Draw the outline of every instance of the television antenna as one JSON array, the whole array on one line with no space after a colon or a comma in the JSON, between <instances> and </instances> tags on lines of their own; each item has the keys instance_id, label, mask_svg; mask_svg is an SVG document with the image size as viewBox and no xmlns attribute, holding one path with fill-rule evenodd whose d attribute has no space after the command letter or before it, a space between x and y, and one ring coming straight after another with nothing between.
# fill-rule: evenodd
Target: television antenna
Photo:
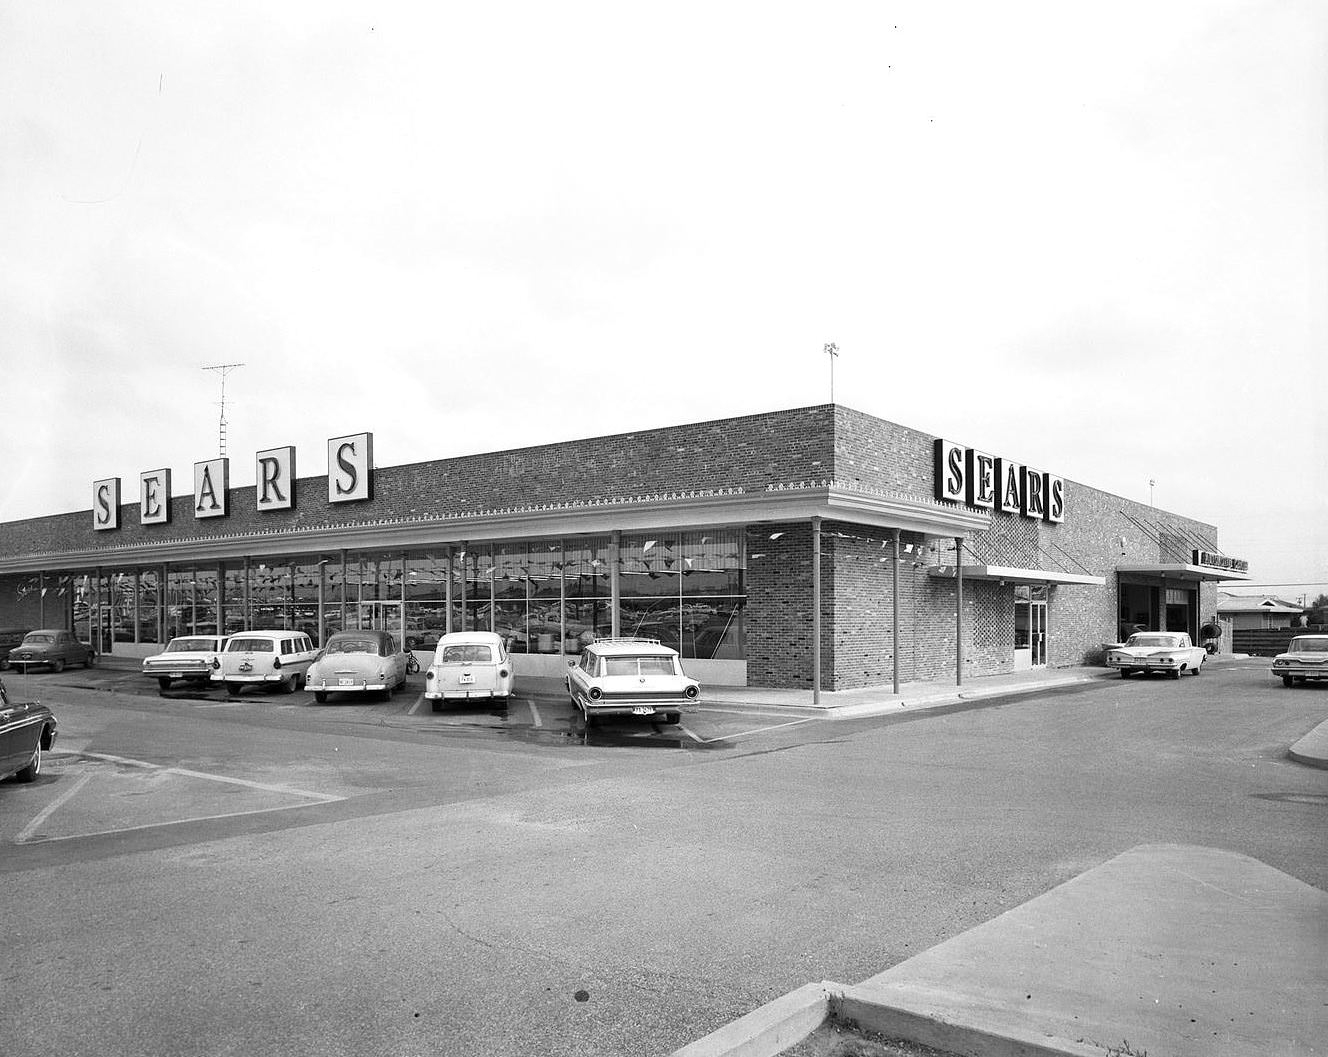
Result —
<instances>
[{"instance_id":1,"label":"television antenna","mask_svg":"<svg viewBox=\"0 0 1328 1057\"><path fill-rule=\"evenodd\" d=\"M231 363L201 367L205 371L217 371L220 375L220 389L219 448L219 455L225 457L227 453L227 422L225 412L225 383L226 377L232 370L245 365L242 363Z\"/></svg>"}]
</instances>

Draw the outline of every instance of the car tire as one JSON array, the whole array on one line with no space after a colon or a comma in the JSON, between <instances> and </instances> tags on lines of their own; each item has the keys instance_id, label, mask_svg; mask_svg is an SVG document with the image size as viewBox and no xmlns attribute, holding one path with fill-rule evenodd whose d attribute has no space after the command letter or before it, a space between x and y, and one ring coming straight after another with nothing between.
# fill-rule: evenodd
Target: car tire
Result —
<instances>
[{"instance_id":1,"label":"car tire","mask_svg":"<svg viewBox=\"0 0 1328 1057\"><path fill-rule=\"evenodd\" d=\"M232 697L238 697L242 688L242 684L233 682L225 683L227 694Z\"/></svg>"},{"instance_id":2,"label":"car tire","mask_svg":"<svg viewBox=\"0 0 1328 1057\"><path fill-rule=\"evenodd\" d=\"M1202 671L1203 666L1202 661L1193 668L1192 673L1196 676L1200 675Z\"/></svg>"},{"instance_id":3,"label":"car tire","mask_svg":"<svg viewBox=\"0 0 1328 1057\"><path fill-rule=\"evenodd\" d=\"M674 725L680 724L681 720L681 714L678 712L666 712L663 717L663 721L665 724Z\"/></svg>"},{"instance_id":4,"label":"car tire","mask_svg":"<svg viewBox=\"0 0 1328 1057\"><path fill-rule=\"evenodd\" d=\"M59 673L63 671L65 667L65 660L62 658L56 658L50 663L50 668L53 673Z\"/></svg>"},{"instance_id":5,"label":"car tire","mask_svg":"<svg viewBox=\"0 0 1328 1057\"><path fill-rule=\"evenodd\" d=\"M0 659L0 672L7 671L10 669L10 663L7 656Z\"/></svg>"},{"instance_id":6,"label":"car tire","mask_svg":"<svg viewBox=\"0 0 1328 1057\"><path fill-rule=\"evenodd\" d=\"M92 668L96 662L96 656L94 652L90 651L86 654L83 667L86 669Z\"/></svg>"},{"instance_id":7,"label":"car tire","mask_svg":"<svg viewBox=\"0 0 1328 1057\"><path fill-rule=\"evenodd\" d=\"M41 743L39 738L32 757L28 764L14 775L18 782L33 782L40 774L42 763L42 750Z\"/></svg>"},{"instance_id":8,"label":"car tire","mask_svg":"<svg viewBox=\"0 0 1328 1057\"><path fill-rule=\"evenodd\" d=\"M1120 671L1120 677L1123 679L1129 678L1133 674L1132 670L1123 667Z\"/></svg>"},{"instance_id":9,"label":"car tire","mask_svg":"<svg viewBox=\"0 0 1328 1057\"><path fill-rule=\"evenodd\" d=\"M165 676L160 676L158 679L159 690L163 692L168 690L172 683L172 678Z\"/></svg>"},{"instance_id":10,"label":"car tire","mask_svg":"<svg viewBox=\"0 0 1328 1057\"><path fill-rule=\"evenodd\" d=\"M328 693L324 691L314 691L315 701L319 704L326 704L328 700Z\"/></svg>"},{"instance_id":11,"label":"car tire","mask_svg":"<svg viewBox=\"0 0 1328 1057\"><path fill-rule=\"evenodd\" d=\"M1169 673L1171 678L1175 680L1179 680L1181 673L1181 669L1174 669Z\"/></svg>"}]
</instances>

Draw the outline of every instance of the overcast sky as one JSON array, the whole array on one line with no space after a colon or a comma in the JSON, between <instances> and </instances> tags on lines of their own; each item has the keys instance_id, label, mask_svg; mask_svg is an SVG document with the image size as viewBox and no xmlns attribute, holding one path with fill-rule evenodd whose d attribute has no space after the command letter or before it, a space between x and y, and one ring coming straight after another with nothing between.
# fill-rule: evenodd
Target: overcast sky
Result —
<instances>
[{"instance_id":1,"label":"overcast sky","mask_svg":"<svg viewBox=\"0 0 1328 1057\"><path fill-rule=\"evenodd\" d=\"M1328 589L1328 11L1322 0L1276 2L475 4L0 2L0 521L90 508L92 480L119 475L132 502L140 471L170 466L178 494L191 488L193 462L218 454L220 376L201 367L236 362L225 391L233 485L252 484L255 451L294 443L301 476L325 473L327 438L372 430L379 467L817 403L831 398L826 341L838 343L833 396L848 406L1134 499L1160 507L1217 524L1222 550L1251 561L1252 582Z\"/></svg>"}]
</instances>

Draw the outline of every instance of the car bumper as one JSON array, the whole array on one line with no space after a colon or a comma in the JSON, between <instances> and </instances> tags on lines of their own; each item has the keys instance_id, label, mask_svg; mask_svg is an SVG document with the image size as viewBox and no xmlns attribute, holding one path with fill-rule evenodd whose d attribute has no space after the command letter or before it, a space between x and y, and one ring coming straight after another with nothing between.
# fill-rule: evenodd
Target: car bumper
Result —
<instances>
[{"instance_id":1,"label":"car bumper","mask_svg":"<svg viewBox=\"0 0 1328 1057\"><path fill-rule=\"evenodd\" d=\"M1277 678L1290 677L1309 680L1328 680L1328 666L1320 665L1289 665L1271 668L1271 674Z\"/></svg>"},{"instance_id":2,"label":"car bumper","mask_svg":"<svg viewBox=\"0 0 1328 1057\"><path fill-rule=\"evenodd\" d=\"M1140 658L1131 660L1108 660L1107 666L1112 668L1145 671L1149 670L1168 671L1179 669L1182 663L1174 660L1165 661Z\"/></svg>"},{"instance_id":3,"label":"car bumper","mask_svg":"<svg viewBox=\"0 0 1328 1057\"><path fill-rule=\"evenodd\" d=\"M511 692L492 688L469 689L465 688L426 690L423 696L428 700L453 700L490 699L509 696Z\"/></svg>"},{"instance_id":4,"label":"car bumper","mask_svg":"<svg viewBox=\"0 0 1328 1057\"><path fill-rule=\"evenodd\" d=\"M246 683L279 682L284 680L287 676L282 673L275 673L257 674L253 673L233 674L215 673L209 677L212 682L227 683Z\"/></svg>"},{"instance_id":5,"label":"car bumper","mask_svg":"<svg viewBox=\"0 0 1328 1057\"><path fill-rule=\"evenodd\" d=\"M597 699L592 699L582 695L575 695L574 700L577 706L589 715L655 715L667 713L688 711L700 703L700 698L648 698L616 699L606 695Z\"/></svg>"},{"instance_id":6,"label":"car bumper","mask_svg":"<svg viewBox=\"0 0 1328 1057\"><path fill-rule=\"evenodd\" d=\"M347 683L323 681L306 681L304 688L311 691L328 692L350 692L379 691L388 689L389 684L381 681L372 682L356 681Z\"/></svg>"},{"instance_id":7,"label":"car bumper","mask_svg":"<svg viewBox=\"0 0 1328 1057\"><path fill-rule=\"evenodd\" d=\"M164 677L176 679L209 680L213 678L212 670L208 669L173 667L157 667L149 668L145 667L141 670L143 675L151 677Z\"/></svg>"}]
</instances>

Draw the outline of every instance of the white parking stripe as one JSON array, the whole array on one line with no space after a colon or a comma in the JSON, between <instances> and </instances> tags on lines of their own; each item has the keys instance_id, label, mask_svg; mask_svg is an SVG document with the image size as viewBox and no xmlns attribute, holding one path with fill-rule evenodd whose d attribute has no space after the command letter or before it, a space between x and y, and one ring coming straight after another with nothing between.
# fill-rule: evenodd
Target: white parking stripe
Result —
<instances>
[{"instance_id":1,"label":"white parking stripe","mask_svg":"<svg viewBox=\"0 0 1328 1057\"><path fill-rule=\"evenodd\" d=\"M708 743L720 741L725 741L812 722L817 721L820 717L808 717L788 722L754 729L734 734L728 734L715 738L696 738L703 743Z\"/></svg>"},{"instance_id":2,"label":"white parking stripe","mask_svg":"<svg viewBox=\"0 0 1328 1057\"><path fill-rule=\"evenodd\" d=\"M60 807L76 794L93 777L92 773L87 773L77 780L74 784L37 814L30 822L15 838L15 843L24 843L32 833L37 831L42 824Z\"/></svg>"},{"instance_id":3,"label":"white parking stripe","mask_svg":"<svg viewBox=\"0 0 1328 1057\"><path fill-rule=\"evenodd\" d=\"M531 713L534 727L537 728L542 728L542 719L538 710L533 700L528 700L527 703Z\"/></svg>"},{"instance_id":4,"label":"white parking stripe","mask_svg":"<svg viewBox=\"0 0 1328 1057\"><path fill-rule=\"evenodd\" d=\"M345 797L302 790L286 786L262 783L236 778L199 772L181 768L165 767L148 762L106 754L86 752L79 754L86 757L159 771L165 773L236 785L263 791L303 797L323 802L344 801Z\"/></svg>"}]
</instances>

